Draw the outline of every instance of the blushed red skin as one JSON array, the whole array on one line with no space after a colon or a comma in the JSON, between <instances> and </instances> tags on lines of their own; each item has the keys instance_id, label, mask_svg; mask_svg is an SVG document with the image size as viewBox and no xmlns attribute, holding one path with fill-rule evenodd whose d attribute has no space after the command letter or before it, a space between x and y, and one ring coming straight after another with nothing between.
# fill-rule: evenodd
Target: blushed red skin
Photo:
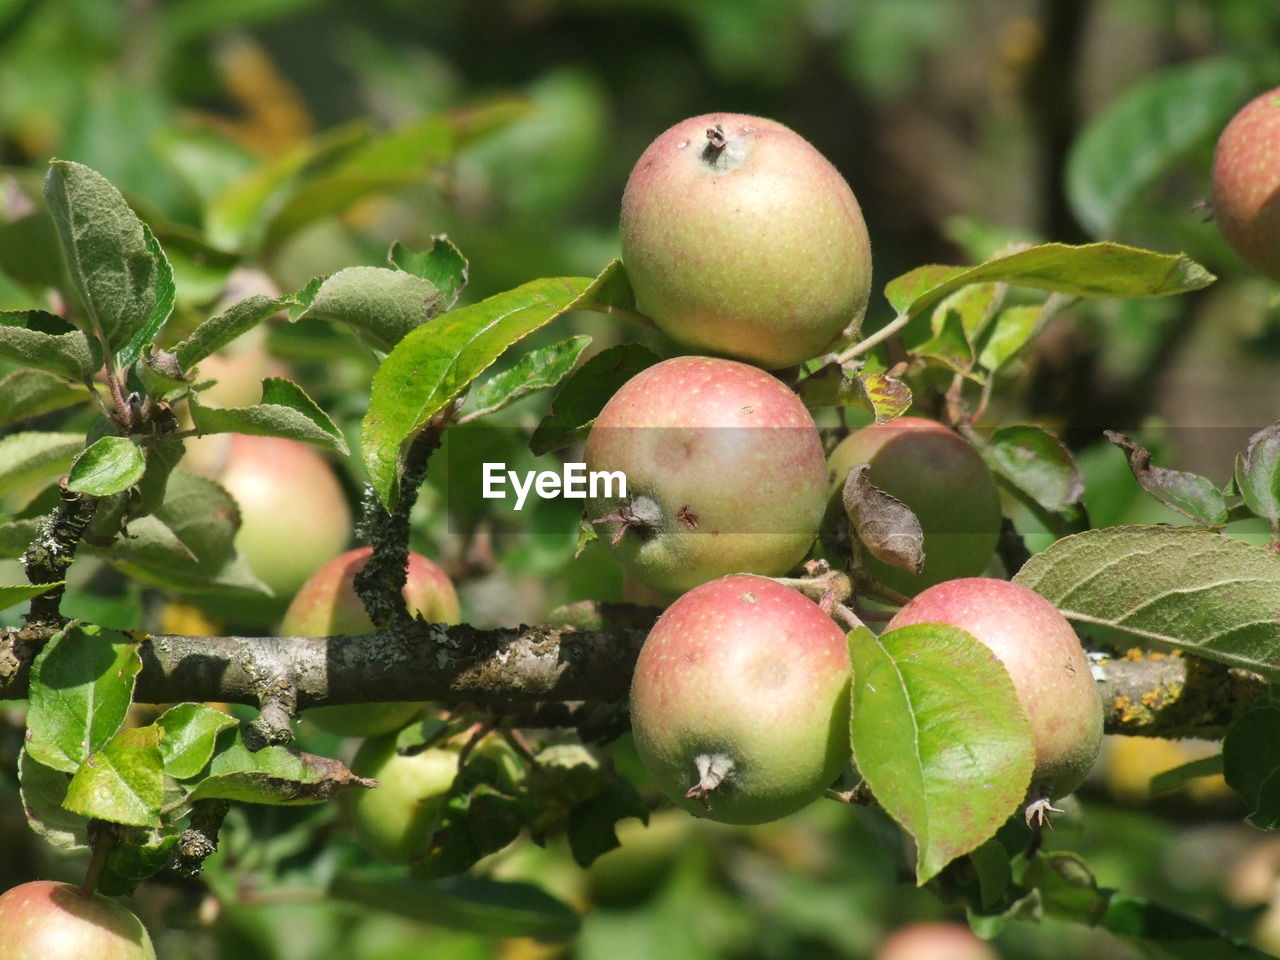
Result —
<instances>
[{"instance_id":1,"label":"blushed red skin","mask_svg":"<svg viewBox=\"0 0 1280 960\"><path fill-rule=\"evenodd\" d=\"M840 495L850 469L868 461L867 480L911 507L921 524L925 539L925 564L921 574L888 565L863 551L863 564L878 580L908 597L942 581L982 574L994 553L1001 525L1001 504L994 477L972 445L941 423L908 415L884 424L873 424L854 431L835 448L828 459L831 521L848 525Z\"/></svg>"},{"instance_id":2,"label":"blushed red skin","mask_svg":"<svg viewBox=\"0 0 1280 960\"><path fill-rule=\"evenodd\" d=\"M647 637L635 666L630 699L632 729L639 755L656 783L676 804L694 814L727 823L752 824L774 820L797 810L823 794L849 760L849 660L844 633L816 604L794 590L759 576L737 575L714 580L683 595L664 612ZM708 797L709 809L684 794L700 781L695 759L701 753L722 753L734 759L734 770Z\"/></svg>"},{"instance_id":3,"label":"blushed red skin","mask_svg":"<svg viewBox=\"0 0 1280 960\"><path fill-rule=\"evenodd\" d=\"M1009 673L1020 703L1029 718L1036 745L1036 763L1031 792L1056 798L1070 793L1083 781L1098 754L1102 737L1103 711L1092 672L1073 628L1054 606L1034 591L1015 583L991 578L964 578L941 583L920 593L891 619L885 630L921 623L946 623L962 628L991 649Z\"/></svg>"},{"instance_id":4,"label":"blushed red skin","mask_svg":"<svg viewBox=\"0 0 1280 960\"><path fill-rule=\"evenodd\" d=\"M1214 217L1225 239L1243 260L1264 275L1280 281L1280 87L1260 95L1243 107L1223 130L1216 147L1212 167L1212 190Z\"/></svg>"},{"instance_id":5,"label":"blushed red skin","mask_svg":"<svg viewBox=\"0 0 1280 960\"><path fill-rule=\"evenodd\" d=\"M587 440L584 457L590 471L624 471L630 498L647 497L661 506L661 520L655 532L629 529L611 549L625 568L644 584L667 593L679 593L719 576L739 572L778 575L788 572L804 557L816 536L825 505L825 460L816 424L796 395L773 376L746 364L706 357L679 357L649 367L624 384L601 411ZM619 512L625 502L618 497L588 499L587 516L596 520ZM599 524L601 540L610 544L621 524L612 522Z\"/></svg>"},{"instance_id":6,"label":"blushed red skin","mask_svg":"<svg viewBox=\"0 0 1280 960\"><path fill-rule=\"evenodd\" d=\"M870 244L861 211L851 188L831 163L801 136L773 120L731 113L713 113L682 120L658 136L638 159L625 187L620 218L622 257L640 306L667 335L693 352L719 354L773 369L795 365L828 350L846 327L859 325L868 301L871 275ZM702 160L708 129L719 125L730 142L721 157L734 159L720 169Z\"/></svg>"},{"instance_id":7,"label":"blushed red skin","mask_svg":"<svg viewBox=\"0 0 1280 960\"><path fill-rule=\"evenodd\" d=\"M990 945L980 939L966 926L957 923L935 922L913 923L897 930L884 941L874 956L874 960L999 960L998 955Z\"/></svg>"},{"instance_id":8,"label":"blushed red skin","mask_svg":"<svg viewBox=\"0 0 1280 960\"><path fill-rule=\"evenodd\" d=\"M86 895L73 885L48 881L34 881L11 888L0 895L0 957L9 960L157 960L148 932L137 917L121 904L97 895Z\"/></svg>"},{"instance_id":9,"label":"blushed red skin","mask_svg":"<svg viewBox=\"0 0 1280 960\"><path fill-rule=\"evenodd\" d=\"M280 626L279 634L323 637L365 634L374 628L354 587L355 577L368 561L373 549L368 546L351 550L331 560L313 574L294 597ZM410 551L406 580L402 593L409 611L430 622L454 624L460 621L459 601L453 584L441 568L423 555ZM305 716L322 729L345 736L371 737L399 729L420 710L421 704L390 702L348 706L318 707L305 711Z\"/></svg>"}]
</instances>

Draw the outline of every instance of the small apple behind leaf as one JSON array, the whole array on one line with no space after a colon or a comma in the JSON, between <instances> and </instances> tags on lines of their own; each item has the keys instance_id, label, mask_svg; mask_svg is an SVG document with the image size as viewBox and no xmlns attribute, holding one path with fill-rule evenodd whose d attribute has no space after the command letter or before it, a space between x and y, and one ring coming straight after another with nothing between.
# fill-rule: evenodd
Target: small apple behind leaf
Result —
<instances>
[{"instance_id":1,"label":"small apple behind leaf","mask_svg":"<svg viewBox=\"0 0 1280 960\"><path fill-rule=\"evenodd\" d=\"M844 631L813 602L795 590L760 576L734 575L709 582L681 596L662 615L645 640L635 668L630 699L632 729L639 756L659 788L679 806L696 815L731 824L757 824L787 816L822 795L849 761L849 688L851 672Z\"/></svg>"},{"instance_id":2,"label":"small apple behind leaf","mask_svg":"<svg viewBox=\"0 0 1280 960\"><path fill-rule=\"evenodd\" d=\"M963 578L936 585L917 595L889 621L886 630L922 623L946 623L965 630L990 649L1009 672L1020 704L1029 719L1035 742L1035 767L1031 785L1028 818L1050 808L1048 802L1071 792L1083 781L1099 752L1103 729L1103 709L1091 669L1074 629L1050 602L1022 585L992 578Z\"/></svg>"},{"instance_id":3,"label":"small apple behind leaf","mask_svg":"<svg viewBox=\"0 0 1280 960\"><path fill-rule=\"evenodd\" d=\"M76 886L50 881L33 881L11 888L0 895L0 958L11 960L157 960L148 932L139 919L120 903L97 894L86 894Z\"/></svg>"},{"instance_id":4,"label":"small apple behind leaf","mask_svg":"<svg viewBox=\"0 0 1280 960\"><path fill-rule=\"evenodd\" d=\"M374 628L354 587L355 577L368 561L373 548L365 547L349 551L331 560L314 573L295 595L280 625L279 633L284 636L354 636L370 632ZM403 594L408 611L429 622L453 624L460 620L459 601L452 582L440 567L419 553L410 552ZM305 717L324 730L344 736L372 737L399 729L419 711L421 704L399 702L312 708L305 712Z\"/></svg>"},{"instance_id":5,"label":"small apple behind leaf","mask_svg":"<svg viewBox=\"0 0 1280 960\"><path fill-rule=\"evenodd\" d=\"M1214 217L1225 240L1247 264L1274 280L1280 280L1280 87L1260 95L1244 106L1231 120L1221 134L1215 149L1212 167L1212 193Z\"/></svg>"},{"instance_id":6,"label":"small apple behind leaf","mask_svg":"<svg viewBox=\"0 0 1280 960\"><path fill-rule=\"evenodd\" d=\"M624 384L606 404L591 429L584 456L591 472L621 472L626 478L626 497L615 487L608 497L602 485L587 502L587 514L625 570L646 586L674 595L719 576L739 572L781 576L802 560L815 539L825 505L825 462L817 426L799 398L779 380L758 368L724 359L680 356L651 366Z\"/></svg>"},{"instance_id":7,"label":"small apple behind leaf","mask_svg":"<svg viewBox=\"0 0 1280 960\"><path fill-rule=\"evenodd\" d=\"M789 367L824 353L844 337L856 335L868 302L871 274L870 244L861 210L851 188L833 165L803 137L773 120L739 114L713 113L686 119L660 134L639 158L625 186L620 219L622 257L640 307L665 334L692 352L722 355L772 369Z\"/></svg>"},{"instance_id":8,"label":"small apple behind leaf","mask_svg":"<svg viewBox=\"0 0 1280 960\"><path fill-rule=\"evenodd\" d=\"M446 796L459 771L459 752L448 747L433 747L410 754L397 753L395 735L366 739L351 762L351 770L360 776L376 778L378 786L353 792L350 796L351 812L359 842L374 856L392 863L407 863L430 850L443 818Z\"/></svg>"}]
</instances>

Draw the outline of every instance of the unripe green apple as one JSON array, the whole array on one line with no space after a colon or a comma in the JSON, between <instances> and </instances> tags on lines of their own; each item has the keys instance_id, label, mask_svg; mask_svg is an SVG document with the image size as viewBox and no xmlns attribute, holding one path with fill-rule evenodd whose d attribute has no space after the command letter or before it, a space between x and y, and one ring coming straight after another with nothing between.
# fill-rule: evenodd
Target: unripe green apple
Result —
<instances>
[{"instance_id":1,"label":"unripe green apple","mask_svg":"<svg viewBox=\"0 0 1280 960\"><path fill-rule=\"evenodd\" d=\"M1001 526L1000 499L993 475L971 445L946 426L920 417L902 417L885 424L873 424L854 431L833 450L828 460L830 498L828 524L848 528L841 493L850 470L863 462L870 464L865 477L874 485L904 503L916 514L924 535L925 563L920 574L879 561L866 550L862 554L863 565L881 582L908 597L927 587L947 580L982 574L993 553Z\"/></svg>"},{"instance_id":2,"label":"unripe green apple","mask_svg":"<svg viewBox=\"0 0 1280 960\"><path fill-rule=\"evenodd\" d=\"M389 735L364 741L352 761L351 770L358 775L378 779L378 786L353 792L351 796L351 811L358 839L370 853L389 862L406 863L429 850L443 816L445 797L459 770L459 755L454 749L430 748L405 756L396 751L396 736Z\"/></svg>"},{"instance_id":3,"label":"unripe green apple","mask_svg":"<svg viewBox=\"0 0 1280 960\"><path fill-rule=\"evenodd\" d=\"M659 788L678 805L695 814L725 823L756 824L784 817L822 795L849 760L849 687L851 671L844 632L812 601L792 589L760 576L734 575L707 583L681 596L662 615L645 640L634 671L630 701L632 728L638 754Z\"/></svg>"},{"instance_id":4,"label":"unripe green apple","mask_svg":"<svg viewBox=\"0 0 1280 960\"><path fill-rule=\"evenodd\" d=\"M639 158L625 187L620 218L622 257L641 309L672 339L694 352L724 355L771 369L795 365L823 353L845 336L856 334L868 302L871 273L870 244L860 208L848 184L830 162L800 135L771 119L716 112L683 120L657 137Z\"/></svg>"},{"instance_id":5,"label":"unripe green apple","mask_svg":"<svg viewBox=\"0 0 1280 960\"><path fill-rule=\"evenodd\" d=\"M33 881L11 888L0 895L0 957L8 960L157 960L148 932L138 918L120 903L97 894L86 894L74 885L50 881Z\"/></svg>"},{"instance_id":6,"label":"unripe green apple","mask_svg":"<svg viewBox=\"0 0 1280 960\"><path fill-rule=\"evenodd\" d=\"M368 561L373 548L361 547L347 552L331 560L314 573L294 596L278 631L283 636L354 636L370 632L374 628L354 587L355 577ZM305 712L306 717L322 729L345 736L372 737L399 729L420 710L420 703L388 702L313 708ZM402 591L408 611L430 622L454 624L460 619L459 601L452 582L437 565L419 553L409 552L406 581Z\"/></svg>"},{"instance_id":7,"label":"unripe green apple","mask_svg":"<svg viewBox=\"0 0 1280 960\"><path fill-rule=\"evenodd\" d=\"M1214 217L1224 238L1243 260L1264 275L1280 281L1280 87L1260 95L1244 106L1231 120L1221 134L1215 149L1212 168L1212 193Z\"/></svg>"},{"instance_id":8,"label":"unripe green apple","mask_svg":"<svg viewBox=\"0 0 1280 960\"><path fill-rule=\"evenodd\" d=\"M1073 628L1051 603L1030 589L1008 581L988 578L965 578L938 584L920 593L891 619L886 629L924 623L945 623L964 629L989 648L1009 672L1020 704L1029 719L1035 743L1035 767L1031 788L1034 798L1056 798L1072 792L1084 779L1097 756L1102 740L1103 710L1092 672Z\"/></svg>"},{"instance_id":9,"label":"unripe green apple","mask_svg":"<svg viewBox=\"0 0 1280 960\"><path fill-rule=\"evenodd\" d=\"M234 543L256 575L274 591L274 601L263 605L272 612L266 623L275 622L291 597L315 570L346 548L353 527L348 501L331 467L313 447L300 441L276 437L235 434L217 434L204 437L198 471L217 481L237 500L242 522Z\"/></svg>"},{"instance_id":10,"label":"unripe green apple","mask_svg":"<svg viewBox=\"0 0 1280 960\"><path fill-rule=\"evenodd\" d=\"M587 500L587 516L600 523L601 536L627 571L649 587L676 594L719 576L740 571L774 576L786 573L803 558L815 538L825 504L825 464L819 435L811 415L793 392L771 375L743 363L706 357L679 357L649 367L624 384L603 408L587 439L585 458L589 471L619 471L625 474L627 497L598 495Z\"/></svg>"},{"instance_id":11,"label":"unripe green apple","mask_svg":"<svg viewBox=\"0 0 1280 960\"><path fill-rule=\"evenodd\" d=\"M977 937L968 927L958 923L938 922L921 922L907 925L898 929L885 940L875 954L874 960L1000 960L991 946Z\"/></svg>"}]
</instances>

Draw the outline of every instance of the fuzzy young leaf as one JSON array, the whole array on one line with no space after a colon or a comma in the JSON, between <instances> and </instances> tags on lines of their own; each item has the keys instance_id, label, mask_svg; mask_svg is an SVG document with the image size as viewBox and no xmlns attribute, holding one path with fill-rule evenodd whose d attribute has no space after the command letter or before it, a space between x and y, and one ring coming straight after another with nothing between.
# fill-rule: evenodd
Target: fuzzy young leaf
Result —
<instances>
[{"instance_id":1,"label":"fuzzy young leaf","mask_svg":"<svg viewBox=\"0 0 1280 960\"><path fill-rule=\"evenodd\" d=\"M140 481L146 469L146 458L142 449L128 437L104 436L97 440L77 456L70 467L67 480L67 489L76 492L103 497L122 492Z\"/></svg>"},{"instance_id":2,"label":"fuzzy young leaf","mask_svg":"<svg viewBox=\"0 0 1280 960\"><path fill-rule=\"evenodd\" d=\"M82 383L88 383L103 366L104 362L99 344L79 330L61 334L52 334L28 327L37 320L66 327L61 317L34 311L0 312L0 357L17 363L24 367L39 370Z\"/></svg>"},{"instance_id":3,"label":"fuzzy young leaf","mask_svg":"<svg viewBox=\"0 0 1280 960\"><path fill-rule=\"evenodd\" d=\"M199 782L191 794L191 800L218 798L241 802L280 805L323 803L340 789L355 786L371 789L376 782L355 775L340 761L274 745L252 753L245 745L238 731L226 730L218 739L218 745L209 767L209 775Z\"/></svg>"},{"instance_id":4,"label":"fuzzy young leaf","mask_svg":"<svg viewBox=\"0 0 1280 960\"><path fill-rule=\"evenodd\" d=\"M1083 478L1069 451L1058 439L1041 427L1029 424L1015 424L997 428L986 445L976 447L994 474L1018 494L1049 513L1076 518L1079 513L1079 504L1084 492Z\"/></svg>"},{"instance_id":5,"label":"fuzzy young leaf","mask_svg":"<svg viewBox=\"0 0 1280 960\"><path fill-rule=\"evenodd\" d=\"M260 295L254 295L231 305L223 312L202 322L192 333L173 348L182 371L189 371L201 361L284 308L289 304L290 300Z\"/></svg>"},{"instance_id":6,"label":"fuzzy young leaf","mask_svg":"<svg viewBox=\"0 0 1280 960\"><path fill-rule=\"evenodd\" d=\"M139 830L135 828L130 834L140 833L144 839L136 843L132 838L116 843L108 854L106 866L98 882L97 891L108 897L127 895L142 881L164 869L170 862L174 849L181 839L177 833L166 833L162 830Z\"/></svg>"},{"instance_id":7,"label":"fuzzy young leaf","mask_svg":"<svg viewBox=\"0 0 1280 960\"><path fill-rule=\"evenodd\" d=\"M411 331L420 327L443 310L444 298L439 289L429 281L397 269L360 266L341 270L324 280L306 309L299 315L298 320L323 320L345 324L362 332L376 348L390 351Z\"/></svg>"},{"instance_id":8,"label":"fuzzy young leaf","mask_svg":"<svg viewBox=\"0 0 1280 960\"><path fill-rule=\"evenodd\" d=\"M18 757L18 773L23 807L28 823L35 832L61 852L71 852L88 848L87 831L87 819L69 811L63 806L71 778L68 773L45 765L32 758L28 750L24 748Z\"/></svg>"},{"instance_id":9,"label":"fuzzy young leaf","mask_svg":"<svg viewBox=\"0 0 1280 960\"><path fill-rule=\"evenodd\" d=\"M44 193L52 214L72 282L85 307L91 331L112 353L126 346L156 309L158 265L154 253L148 247L145 228L116 188L99 173L81 164L59 160L51 162Z\"/></svg>"},{"instance_id":10,"label":"fuzzy young leaf","mask_svg":"<svg viewBox=\"0 0 1280 960\"><path fill-rule=\"evenodd\" d=\"M1274 678L1280 673L1280 624L1274 615L1280 607L1280 558L1260 547L1194 527L1130 526L1085 531L1059 540L1027 561L1013 580L1041 594L1071 620L1113 628L1140 639L1162 642L1202 657L1256 670Z\"/></svg>"},{"instance_id":11,"label":"fuzzy young leaf","mask_svg":"<svg viewBox=\"0 0 1280 960\"><path fill-rule=\"evenodd\" d=\"M0 380L0 427L26 419L79 404L88 400L90 395L83 387L73 386L60 377L36 369L20 369L12 372ZM4 329L0 328L0 338Z\"/></svg>"},{"instance_id":12,"label":"fuzzy young leaf","mask_svg":"<svg viewBox=\"0 0 1280 960\"><path fill-rule=\"evenodd\" d=\"M918 267L890 281L885 288L884 295L894 309L900 314L905 314L917 299L942 284L966 273L968 268L956 266L930 264Z\"/></svg>"},{"instance_id":13,"label":"fuzzy young leaf","mask_svg":"<svg viewBox=\"0 0 1280 960\"><path fill-rule=\"evenodd\" d=\"M1132 473L1143 489L1170 508L1197 522L1210 526L1221 526L1228 521L1228 512L1221 492L1211 480L1196 474L1153 466L1150 452L1125 435L1109 430L1103 432L1107 438L1126 452Z\"/></svg>"},{"instance_id":14,"label":"fuzzy young leaf","mask_svg":"<svg viewBox=\"0 0 1280 960\"><path fill-rule=\"evenodd\" d=\"M537 426L530 443L531 450L538 455L566 446L584 438L604 405L622 384L641 371L658 362L660 357L640 344L629 343L607 348L588 360L566 380L553 401L549 412Z\"/></svg>"},{"instance_id":15,"label":"fuzzy young leaf","mask_svg":"<svg viewBox=\"0 0 1280 960\"><path fill-rule=\"evenodd\" d=\"M284 378L273 377L262 380L262 403L250 407L236 408L204 407L194 395L188 400L193 424L202 434L233 433L282 437L317 444L345 455L349 452L344 435L328 416L306 393L298 384Z\"/></svg>"},{"instance_id":16,"label":"fuzzy young leaf","mask_svg":"<svg viewBox=\"0 0 1280 960\"><path fill-rule=\"evenodd\" d=\"M535 280L475 304L461 307L408 334L384 360L374 377L369 409L362 423L361 449L371 482L384 506L389 506L397 497L402 453L433 416L458 395L511 345L568 311L590 300L598 285L608 279L604 273L599 278L552 278Z\"/></svg>"},{"instance_id":17,"label":"fuzzy young leaf","mask_svg":"<svg viewBox=\"0 0 1280 960\"><path fill-rule=\"evenodd\" d=\"M397 240L388 251L388 261L391 266L430 282L440 292L443 310L451 310L456 304L459 296L468 281L469 271L468 261L458 248L444 235L433 237L431 247L419 253L411 250Z\"/></svg>"},{"instance_id":18,"label":"fuzzy young leaf","mask_svg":"<svg viewBox=\"0 0 1280 960\"><path fill-rule=\"evenodd\" d=\"M919 520L907 505L874 485L866 476L868 465L863 463L850 470L842 487L842 504L856 535L872 555L883 562L919 574L925 563L924 536Z\"/></svg>"},{"instance_id":19,"label":"fuzzy young leaf","mask_svg":"<svg viewBox=\"0 0 1280 960\"><path fill-rule=\"evenodd\" d=\"M998 314L979 340L978 351L978 363L992 374L1001 369L1018 355L1027 344L1039 321L1042 310L1042 304L1011 306Z\"/></svg>"},{"instance_id":20,"label":"fuzzy young leaf","mask_svg":"<svg viewBox=\"0 0 1280 960\"><path fill-rule=\"evenodd\" d=\"M0 438L0 497L29 484L64 473L84 446L85 435L76 433L19 432Z\"/></svg>"},{"instance_id":21,"label":"fuzzy young leaf","mask_svg":"<svg viewBox=\"0 0 1280 960\"><path fill-rule=\"evenodd\" d=\"M57 770L73 774L90 755L100 750L119 730L131 703L135 676L142 667L135 643L122 633L74 620L46 644L32 663L26 747L34 759Z\"/></svg>"},{"instance_id":22,"label":"fuzzy young leaf","mask_svg":"<svg viewBox=\"0 0 1280 960\"><path fill-rule=\"evenodd\" d=\"M814 408L833 406L856 406L867 410L873 414L877 423L885 423L905 414L912 401L912 392L904 382L888 375L880 364L869 358L859 371L847 371L837 364L828 363L800 381L796 391L807 407Z\"/></svg>"},{"instance_id":23,"label":"fuzzy young leaf","mask_svg":"<svg viewBox=\"0 0 1280 960\"><path fill-rule=\"evenodd\" d=\"M1261 829L1272 830L1280 827L1280 708L1268 705L1251 710L1233 724L1224 739L1222 759L1224 776L1228 785L1242 797L1251 811L1249 821Z\"/></svg>"},{"instance_id":24,"label":"fuzzy young leaf","mask_svg":"<svg viewBox=\"0 0 1280 960\"><path fill-rule=\"evenodd\" d=\"M203 769L213 755L217 738L221 731L236 724L235 717L198 703L182 703L170 708L157 719L156 723L164 731L160 746L165 773L179 779L194 777Z\"/></svg>"},{"instance_id":25,"label":"fuzzy young leaf","mask_svg":"<svg viewBox=\"0 0 1280 960\"><path fill-rule=\"evenodd\" d=\"M144 349L152 343L163 326L172 314L175 303L176 291L173 269L149 227L142 224L147 248L151 252L156 264L154 300L151 312L146 321L134 334L127 344L118 353L116 359L117 366L123 368L133 363L141 356Z\"/></svg>"},{"instance_id":26,"label":"fuzzy young leaf","mask_svg":"<svg viewBox=\"0 0 1280 960\"><path fill-rule=\"evenodd\" d=\"M864 626L851 632L848 639L853 668L851 734L855 763L880 805L915 838L917 846L917 883L924 884L951 861L977 848L994 834L1024 799L1034 768L1034 737L1007 671L983 644L961 629L941 624L921 624L889 631L878 640Z\"/></svg>"},{"instance_id":27,"label":"fuzzy young leaf","mask_svg":"<svg viewBox=\"0 0 1280 960\"><path fill-rule=\"evenodd\" d=\"M463 876L432 880L405 877L400 874L369 872L340 872L329 887L330 896L369 908L386 911L443 928L479 933L492 937L535 937L541 940L567 940L577 933L580 923L577 913L571 907L532 884L498 880L477 876Z\"/></svg>"},{"instance_id":28,"label":"fuzzy young leaf","mask_svg":"<svg viewBox=\"0 0 1280 960\"><path fill-rule=\"evenodd\" d=\"M943 315L940 325L931 337L924 341L908 347L910 353L926 361L940 365L974 379L981 379L972 370L974 363L974 350L964 326L962 315L948 309Z\"/></svg>"},{"instance_id":29,"label":"fuzzy young leaf","mask_svg":"<svg viewBox=\"0 0 1280 960\"><path fill-rule=\"evenodd\" d=\"M160 743L163 732L157 724L121 730L100 749L88 756L73 776L68 787L65 805L68 810L89 818L136 826L161 826L160 809L163 801L164 777Z\"/></svg>"},{"instance_id":30,"label":"fuzzy young leaf","mask_svg":"<svg viewBox=\"0 0 1280 960\"><path fill-rule=\"evenodd\" d=\"M582 352L591 342L590 336L578 336L528 352L513 366L497 374L475 388L470 397L475 411L471 416L476 417L497 411L531 393L556 385L570 373Z\"/></svg>"},{"instance_id":31,"label":"fuzzy young leaf","mask_svg":"<svg viewBox=\"0 0 1280 960\"><path fill-rule=\"evenodd\" d=\"M0 585L0 610L4 610L40 595L54 588L65 585L65 581L39 584L5 585Z\"/></svg>"},{"instance_id":32,"label":"fuzzy young leaf","mask_svg":"<svg viewBox=\"0 0 1280 960\"><path fill-rule=\"evenodd\" d=\"M1236 485L1247 506L1255 515L1266 519L1274 525L1280 523L1280 423L1275 423L1251 436L1245 451L1237 460L1234 477Z\"/></svg>"}]
</instances>

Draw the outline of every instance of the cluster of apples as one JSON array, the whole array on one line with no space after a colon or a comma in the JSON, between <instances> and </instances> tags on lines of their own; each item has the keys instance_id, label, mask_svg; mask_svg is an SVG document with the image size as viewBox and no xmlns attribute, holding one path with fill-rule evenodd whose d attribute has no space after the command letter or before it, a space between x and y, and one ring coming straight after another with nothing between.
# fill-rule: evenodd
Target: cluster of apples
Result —
<instances>
[{"instance_id":1,"label":"cluster of apples","mask_svg":"<svg viewBox=\"0 0 1280 960\"><path fill-rule=\"evenodd\" d=\"M849 761L849 660L844 632L818 604L774 578L794 570L809 552L823 523L843 518L840 491L851 468L868 463L868 479L915 511L925 536L924 568L910 572L868 556L865 565L880 582L913 599L888 626L941 621L969 630L1006 664L1037 737L1036 795L1045 798L1070 792L1083 778L1100 744L1102 709L1079 641L1067 621L1040 596L1007 581L983 577L1002 523L994 477L968 442L941 424L912 416L854 431L827 458L814 420L793 390L772 373L818 357L856 336L870 295L871 257L866 228L854 193L835 168L805 138L776 122L752 116L714 113L682 121L659 136L640 157L625 188L621 217L622 256L641 310L687 354L663 361L634 376L606 403L585 444L588 469L626 474L627 495L589 500L588 514L621 564L639 581L667 595L680 594L656 623L640 653L631 690L631 719L638 752L657 784L675 803L696 814L731 823L759 823L790 814L823 793Z\"/></svg>"}]
</instances>

